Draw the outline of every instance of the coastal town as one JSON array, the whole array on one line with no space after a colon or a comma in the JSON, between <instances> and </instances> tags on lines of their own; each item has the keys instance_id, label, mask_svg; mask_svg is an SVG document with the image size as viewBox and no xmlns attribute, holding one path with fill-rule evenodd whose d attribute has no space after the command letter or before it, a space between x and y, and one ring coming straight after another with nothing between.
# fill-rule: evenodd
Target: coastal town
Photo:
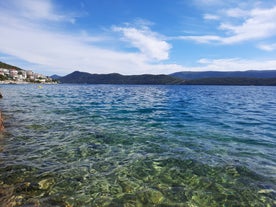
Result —
<instances>
[{"instance_id":1,"label":"coastal town","mask_svg":"<svg viewBox=\"0 0 276 207\"><path fill-rule=\"evenodd\" d=\"M10 84L37 83L54 83L55 81L51 78L47 76L37 73L34 72L30 70L22 70L6 68L0 68L0 83L3 84Z\"/></svg>"}]
</instances>

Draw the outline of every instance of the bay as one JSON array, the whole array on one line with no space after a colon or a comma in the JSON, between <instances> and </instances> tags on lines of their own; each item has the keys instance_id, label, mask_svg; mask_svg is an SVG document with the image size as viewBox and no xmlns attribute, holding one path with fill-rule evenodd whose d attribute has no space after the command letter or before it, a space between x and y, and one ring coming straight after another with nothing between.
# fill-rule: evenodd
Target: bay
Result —
<instances>
[{"instance_id":1,"label":"bay","mask_svg":"<svg viewBox=\"0 0 276 207\"><path fill-rule=\"evenodd\" d=\"M5 131L0 138L0 200L3 206L11 204L15 206L168 206L275 206L276 188L276 87L234 86L169 86L137 85L61 85L2 85L0 89L4 97L0 102L0 107L5 117Z\"/></svg>"}]
</instances>

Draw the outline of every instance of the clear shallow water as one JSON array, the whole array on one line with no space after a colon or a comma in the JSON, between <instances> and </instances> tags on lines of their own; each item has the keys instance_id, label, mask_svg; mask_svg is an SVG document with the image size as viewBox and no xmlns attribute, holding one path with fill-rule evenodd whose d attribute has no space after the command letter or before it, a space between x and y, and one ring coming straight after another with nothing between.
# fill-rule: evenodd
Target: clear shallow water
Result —
<instances>
[{"instance_id":1,"label":"clear shallow water","mask_svg":"<svg viewBox=\"0 0 276 207\"><path fill-rule=\"evenodd\" d=\"M39 89L37 85L2 85L1 90L5 99L0 100L0 106L5 116L6 132L0 136L0 206L40 206L176 206L276 206L276 87L270 87L158 86L90 85L46 85Z\"/></svg>"}]
</instances>

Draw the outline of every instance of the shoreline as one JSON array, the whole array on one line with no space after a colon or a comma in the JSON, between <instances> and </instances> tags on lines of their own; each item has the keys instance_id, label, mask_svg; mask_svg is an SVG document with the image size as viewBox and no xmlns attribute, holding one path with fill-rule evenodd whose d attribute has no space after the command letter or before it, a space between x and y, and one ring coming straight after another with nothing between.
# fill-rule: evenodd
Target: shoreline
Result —
<instances>
[{"instance_id":1,"label":"shoreline","mask_svg":"<svg viewBox=\"0 0 276 207\"><path fill-rule=\"evenodd\" d=\"M5 128L4 127L4 120L2 115L2 111L0 111L0 132L3 132Z\"/></svg>"},{"instance_id":2,"label":"shoreline","mask_svg":"<svg viewBox=\"0 0 276 207\"><path fill-rule=\"evenodd\" d=\"M41 83L35 82L20 81L4 80L6 81L0 81L0 85L15 84L19 85L20 84L59 84L55 82L44 82L46 83L42 82Z\"/></svg>"},{"instance_id":3,"label":"shoreline","mask_svg":"<svg viewBox=\"0 0 276 207\"><path fill-rule=\"evenodd\" d=\"M2 115L2 111L0 111L0 132L3 132L4 130L4 120ZM3 97L2 93L0 91L0 99L4 98Z\"/></svg>"}]
</instances>

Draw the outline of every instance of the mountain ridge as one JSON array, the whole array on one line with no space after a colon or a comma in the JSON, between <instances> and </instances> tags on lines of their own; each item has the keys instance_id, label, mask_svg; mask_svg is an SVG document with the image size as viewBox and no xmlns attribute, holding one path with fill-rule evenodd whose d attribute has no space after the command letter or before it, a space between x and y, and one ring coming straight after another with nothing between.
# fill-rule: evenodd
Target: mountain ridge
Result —
<instances>
[{"instance_id":1,"label":"mountain ridge","mask_svg":"<svg viewBox=\"0 0 276 207\"><path fill-rule=\"evenodd\" d=\"M271 71L262 73L262 71L250 71L250 73L246 73L232 72L233 73L240 74L235 77L227 77L232 73L217 72L224 75L220 77L212 77L210 76L206 78L195 78L201 76L197 76L193 79L184 79L170 75L154 75L150 74L136 75L122 75L117 73L103 74L91 74L87 72L75 71L59 79L61 83L89 84L136 84L169 85L239 85L244 86L242 85L276 86L276 71ZM256 77L258 73L261 78Z\"/></svg>"},{"instance_id":2,"label":"mountain ridge","mask_svg":"<svg viewBox=\"0 0 276 207\"><path fill-rule=\"evenodd\" d=\"M74 71L74 72L67 75L58 80L62 83L76 83L97 84L154 84L162 84L166 85L173 84L173 85L182 84L185 82L184 80L167 75L154 75L150 74L134 75L122 75L117 73L103 74L91 74L86 72Z\"/></svg>"},{"instance_id":3,"label":"mountain ridge","mask_svg":"<svg viewBox=\"0 0 276 207\"><path fill-rule=\"evenodd\" d=\"M123 75L118 73L102 74L93 74L86 72L75 71L65 76L60 76L56 75L50 76L57 80L61 83L74 83L81 84L85 83L90 84L137 84L170 85L259 85L264 86L262 85L276 86L276 70L249 70L247 71L231 71L227 72L223 71L204 71L198 72L186 71L182 71L174 73L167 75L162 74L160 75L146 74L138 75ZM19 71L23 69L0 61L0 68L15 69Z\"/></svg>"},{"instance_id":4,"label":"mountain ridge","mask_svg":"<svg viewBox=\"0 0 276 207\"><path fill-rule=\"evenodd\" d=\"M197 72L187 71L183 71L170 74L170 76L171 76L187 80L197 79L210 78L276 78L276 70L248 70L246 71L201 71Z\"/></svg>"},{"instance_id":5,"label":"mountain ridge","mask_svg":"<svg viewBox=\"0 0 276 207\"><path fill-rule=\"evenodd\" d=\"M246 78L240 77L228 77L224 78L208 78L194 79L186 80L185 85L226 85L231 86L229 85L246 86L252 86L250 85L259 86L276 86L276 78L252 78L244 77Z\"/></svg>"}]
</instances>

